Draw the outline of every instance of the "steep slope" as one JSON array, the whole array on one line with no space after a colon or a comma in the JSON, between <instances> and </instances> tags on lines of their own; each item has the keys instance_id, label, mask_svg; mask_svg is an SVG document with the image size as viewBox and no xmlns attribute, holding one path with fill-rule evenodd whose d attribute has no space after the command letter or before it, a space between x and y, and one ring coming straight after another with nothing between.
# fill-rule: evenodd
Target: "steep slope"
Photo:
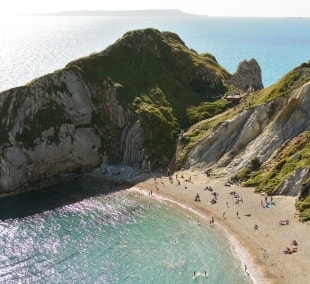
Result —
<instances>
[{"instance_id":1,"label":"steep slope","mask_svg":"<svg viewBox=\"0 0 310 284\"><path fill-rule=\"evenodd\" d=\"M0 94L0 194L9 194L58 181L68 174L89 170L103 163L123 163L145 168L166 166L173 155L175 148L175 142L181 130L190 126L188 107L198 106L202 102L214 102L222 97L227 89L235 88L226 81L232 76L209 54L198 54L193 50L188 49L184 43L176 34L150 29L129 32L104 51L71 62L65 68L37 79L24 86L5 91ZM230 102L224 100L217 112L223 111L231 106Z\"/></svg>"},{"instance_id":2,"label":"steep slope","mask_svg":"<svg viewBox=\"0 0 310 284\"><path fill-rule=\"evenodd\" d=\"M188 158L185 166L192 167L212 168L213 175L234 175L246 185L256 186L256 191L264 191L270 194L283 194L295 196L299 194L303 202L299 202L298 207L304 211L308 209L308 213L304 212L302 219L310 218L310 203L308 199L309 191L310 165L310 111L310 63L305 63L290 72L275 84L269 88L253 94L243 103L234 110L230 110L220 116L206 121L195 126L189 133L185 133L183 140L183 151L187 151ZM191 137L199 138L194 141Z\"/></svg>"}]
</instances>

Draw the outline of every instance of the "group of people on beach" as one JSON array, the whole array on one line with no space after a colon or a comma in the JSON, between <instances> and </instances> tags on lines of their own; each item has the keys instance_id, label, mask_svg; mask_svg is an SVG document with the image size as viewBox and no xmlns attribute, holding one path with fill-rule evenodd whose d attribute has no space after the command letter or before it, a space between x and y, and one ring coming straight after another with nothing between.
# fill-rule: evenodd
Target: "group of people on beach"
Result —
<instances>
[{"instance_id":1,"label":"group of people on beach","mask_svg":"<svg viewBox=\"0 0 310 284\"><path fill-rule=\"evenodd\" d=\"M173 173L167 168L167 175L162 177L154 178L159 190L167 190L167 194L173 196L175 193L177 197L182 194L182 200L186 198L190 202L190 205L196 206L200 209L203 206L209 207L209 219L210 227L215 228L217 225L213 227L215 220L225 225L231 222L236 224L237 228L249 228L249 235L254 234L259 241L261 236L269 237L270 240L275 236L267 231L269 227L261 219L258 212L262 212L262 216L269 216L267 212L279 206L281 210L281 200L276 199L276 204L274 200L277 197L270 196L266 193L256 194L254 207L252 211L252 200L249 200L249 196L242 188L238 188L236 182L228 181L223 181L221 186L218 185L218 180L214 181L209 178L204 179L195 172L179 172ZM285 258L283 254L293 254L297 257L300 254L296 254L300 249L295 239L291 243L289 237L287 247L285 245L277 249L280 256ZM276 224L280 230L279 225L294 225L294 220L289 220L282 216L269 221ZM204 272L196 272L196 282L199 274L201 276ZM249 275L245 265L244 272ZM280 228L285 230L290 228ZM297 236L291 236L292 239ZM244 196L245 200L241 197Z\"/></svg>"},{"instance_id":2,"label":"group of people on beach","mask_svg":"<svg viewBox=\"0 0 310 284\"><path fill-rule=\"evenodd\" d=\"M264 208L269 208L275 205L276 205L274 201L273 202L273 198L274 197L270 196L270 201L268 201L268 197L269 196L265 195L265 201L264 203L262 199L261 202L261 206Z\"/></svg>"},{"instance_id":3,"label":"group of people on beach","mask_svg":"<svg viewBox=\"0 0 310 284\"><path fill-rule=\"evenodd\" d=\"M290 254L294 253L298 251L298 244L296 240L293 240L291 243L291 245L294 247L287 247L285 251L284 249L284 254Z\"/></svg>"}]
</instances>

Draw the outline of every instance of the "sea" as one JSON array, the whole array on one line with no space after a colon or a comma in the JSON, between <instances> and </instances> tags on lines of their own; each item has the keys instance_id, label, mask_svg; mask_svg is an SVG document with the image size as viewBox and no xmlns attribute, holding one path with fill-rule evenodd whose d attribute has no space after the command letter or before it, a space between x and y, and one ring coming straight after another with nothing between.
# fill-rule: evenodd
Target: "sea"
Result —
<instances>
[{"instance_id":1,"label":"sea","mask_svg":"<svg viewBox=\"0 0 310 284\"><path fill-rule=\"evenodd\" d=\"M251 278L242 271L241 264L231 247L203 218L169 204L144 195L121 189L90 177L84 177L78 180L9 198L0 201L0 283L106 283L216 283L220 284L243 283L251 283Z\"/></svg>"},{"instance_id":2,"label":"sea","mask_svg":"<svg viewBox=\"0 0 310 284\"><path fill-rule=\"evenodd\" d=\"M122 17L80 16L27 16L5 17L1 16L0 21L0 91L22 85L38 77L61 68L71 61L103 50L113 43L127 31L152 27L162 31L169 31L177 33L187 46L195 50L199 53L208 52L215 56L218 62L230 73L236 72L239 63L244 60L256 59L261 67L263 83L266 88L276 82L291 70L310 59L310 18L228 18L206 17Z\"/></svg>"},{"instance_id":3,"label":"sea","mask_svg":"<svg viewBox=\"0 0 310 284\"><path fill-rule=\"evenodd\" d=\"M0 283L155 283L201 283L236 284L251 283L251 279L243 272L243 265L228 241L199 216L169 203L132 192L101 180L85 176L77 180L0 200ZM241 61L255 58L261 66L264 87L270 86L294 68L310 59L310 18L267 18L153 17L53 16L20 16L16 17L1 17L0 22L0 91L22 85L34 79L63 67L70 61L103 50L118 39L127 31L151 27L177 33L187 46L200 53L207 52L213 54L219 63L233 74Z\"/></svg>"}]
</instances>

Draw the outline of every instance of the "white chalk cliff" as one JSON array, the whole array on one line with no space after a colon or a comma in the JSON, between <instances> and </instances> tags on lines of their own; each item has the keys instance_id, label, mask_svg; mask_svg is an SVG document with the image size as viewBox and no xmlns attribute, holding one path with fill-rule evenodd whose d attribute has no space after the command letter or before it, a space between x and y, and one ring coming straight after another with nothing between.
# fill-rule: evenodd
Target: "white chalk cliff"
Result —
<instances>
[{"instance_id":1,"label":"white chalk cliff","mask_svg":"<svg viewBox=\"0 0 310 284\"><path fill-rule=\"evenodd\" d=\"M153 165L165 168L174 154L177 138L181 130L189 126L186 114L188 108L206 101L213 101L223 96L229 84L233 84L233 89L262 88L260 67L255 60L245 61L239 65L238 71L232 75L219 65L214 57L208 54L200 55L196 52L187 48L177 35L152 29L147 29L126 33L123 38L102 52L71 62L64 68L37 79L24 86L8 90L0 93L0 195L7 195L61 181L69 175L81 173L96 168L103 164L122 164L151 169ZM280 96L255 106L249 106L212 128L194 144L182 166L189 167L212 168L219 175L232 174L248 165L253 158L258 158L262 163L266 163L274 158L282 146L310 129L310 82L305 84L293 90L287 95ZM298 193L303 182L309 178L309 168L297 170L280 188L278 192L294 195ZM190 133L185 131L184 136ZM310 69L306 63L305 68Z\"/></svg>"}]
</instances>

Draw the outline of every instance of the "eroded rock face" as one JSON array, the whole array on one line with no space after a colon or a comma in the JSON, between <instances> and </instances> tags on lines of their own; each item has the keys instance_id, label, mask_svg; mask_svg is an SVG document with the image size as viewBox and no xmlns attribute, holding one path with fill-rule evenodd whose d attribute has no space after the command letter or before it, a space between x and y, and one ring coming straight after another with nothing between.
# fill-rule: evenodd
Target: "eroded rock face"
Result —
<instances>
[{"instance_id":1,"label":"eroded rock face","mask_svg":"<svg viewBox=\"0 0 310 284\"><path fill-rule=\"evenodd\" d=\"M26 87L22 87L6 91L0 97L2 140L0 150L0 195L31 188L34 185L52 177L60 177L68 173L85 171L101 165L103 148L110 150L106 157L114 161L125 161L129 164L141 164L144 157L142 149L142 131L138 120L129 110L125 110L116 99L116 90L111 82L105 81L103 85L89 85L82 80L79 74L72 71L65 70L58 73L48 75L38 79ZM94 122L94 117L98 117L103 116Z\"/></svg>"},{"instance_id":2,"label":"eroded rock face","mask_svg":"<svg viewBox=\"0 0 310 284\"><path fill-rule=\"evenodd\" d=\"M187 108L205 101L213 101L221 97L227 89L227 80L231 75L219 65L213 56L206 54L201 55L187 48L177 35L152 29L127 32L122 38L102 52L70 62L65 68L37 79L25 86L9 90L0 94L0 195L28 189L45 181L57 179L67 174L83 172L101 165L121 163L149 169L156 163L158 167L166 165L173 154L176 139L180 129L188 127ZM269 123L263 111L258 119L250 112L242 114L234 123L236 129L245 125L242 141L231 129L232 144L224 146L227 141L223 141L223 146L205 158L205 163L213 162L217 159L222 163L230 163L222 158L238 144L241 150L244 143L250 143L262 129L262 123ZM250 86L259 88L260 69L256 61L252 60L248 63L241 63L237 74L232 76L242 88ZM222 125L211 139L220 139Z\"/></svg>"},{"instance_id":3,"label":"eroded rock face","mask_svg":"<svg viewBox=\"0 0 310 284\"><path fill-rule=\"evenodd\" d=\"M249 165L252 159L257 158L264 163L272 159L283 144L287 141L310 129L310 82L302 87L294 91L290 96L278 98L261 106L247 109L231 119L219 125L203 138L193 149L189 156L187 167L212 168L219 175L230 175L235 173L244 167ZM280 194L296 195L300 189L300 185L309 177L309 170L295 171L295 175L288 180L279 190ZM295 190L292 191L292 184L295 183Z\"/></svg>"},{"instance_id":4,"label":"eroded rock face","mask_svg":"<svg viewBox=\"0 0 310 284\"><path fill-rule=\"evenodd\" d=\"M255 59L248 60L250 61L245 60L239 63L239 65L237 71L235 72L230 80L231 85L232 84L241 90L244 91L259 90L264 88L262 81L261 70L260 66L259 65Z\"/></svg>"}]
</instances>

